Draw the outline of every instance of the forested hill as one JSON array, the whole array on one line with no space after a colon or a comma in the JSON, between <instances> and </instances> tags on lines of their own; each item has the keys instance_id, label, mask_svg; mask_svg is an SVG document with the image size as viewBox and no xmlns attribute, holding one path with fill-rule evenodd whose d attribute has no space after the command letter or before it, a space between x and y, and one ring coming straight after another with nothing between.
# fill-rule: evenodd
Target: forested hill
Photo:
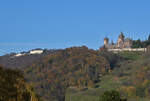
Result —
<instances>
[{"instance_id":1,"label":"forested hill","mask_svg":"<svg viewBox=\"0 0 150 101\"><path fill-rule=\"evenodd\" d=\"M26 82L28 84L32 84L33 90L40 97L42 101L100 101L99 99L100 95L106 91L113 90L117 90L121 95L121 96L125 97L125 101L128 99L128 101L149 101L150 89L150 62L149 64L150 58L150 53L148 50L146 53L142 52L120 52L116 54L109 52L103 48L99 50L95 50L89 49L85 46L80 47L73 47L60 50L51 51L38 55L27 55L19 57L11 58L11 55L7 55L0 57L0 64L7 66L7 68L19 68L24 74L25 80L22 82ZM12 81L8 79L17 80L14 78L10 78L15 76L11 76L9 79L6 71L10 69L1 69L3 75L5 75L8 83ZM2 88L6 85L2 85L1 88ZM16 82L12 82L11 85ZM32 93L35 96L34 92Z\"/></svg>"},{"instance_id":2,"label":"forested hill","mask_svg":"<svg viewBox=\"0 0 150 101\"><path fill-rule=\"evenodd\" d=\"M42 54L27 54L22 56L16 57L16 55L15 57L16 53L12 53L4 55L5 56L0 56L0 64L4 66L6 68L12 68L12 69L16 68L20 68L21 69L27 67L27 66L33 64L31 63L36 62L43 58L44 57L50 54L56 54L59 50L60 52L60 49L56 50L52 49L51 50L47 50L45 49Z\"/></svg>"},{"instance_id":3,"label":"forested hill","mask_svg":"<svg viewBox=\"0 0 150 101\"><path fill-rule=\"evenodd\" d=\"M29 83L33 84L33 86L37 94L40 95L43 100L44 101L64 101L67 88L73 87L74 88L79 89L92 88L94 87L96 82L99 82L101 77L109 73L113 67L113 66L117 61L118 57L114 54L103 51L97 51L90 49L89 49L85 46L81 47L73 47L62 50L48 50L43 52L45 53L42 54L28 55L17 57L13 57L14 55L13 54L2 56L0 58L0 64L8 68L15 69L13 68L18 68L24 71L26 80Z\"/></svg>"},{"instance_id":4,"label":"forested hill","mask_svg":"<svg viewBox=\"0 0 150 101\"><path fill-rule=\"evenodd\" d=\"M66 89L69 87L73 87L77 89L81 89L90 87L92 88L96 82L99 82L101 76L102 76L108 73L111 69L109 61L102 55L97 51L86 48L88 47L82 46L84 47L76 47L68 48L64 50L60 51L56 54L52 54L48 55L38 62L33 64L29 67L25 69L26 77L28 81L33 83L35 87L36 92L45 100L43 101L65 101L65 99Z\"/></svg>"}]
</instances>

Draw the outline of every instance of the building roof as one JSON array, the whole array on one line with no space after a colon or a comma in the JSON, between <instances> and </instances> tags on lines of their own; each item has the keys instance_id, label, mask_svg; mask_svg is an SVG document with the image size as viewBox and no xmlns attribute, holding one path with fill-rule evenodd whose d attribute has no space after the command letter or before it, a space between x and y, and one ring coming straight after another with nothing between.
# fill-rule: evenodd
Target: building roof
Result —
<instances>
[{"instance_id":1,"label":"building roof","mask_svg":"<svg viewBox=\"0 0 150 101\"><path fill-rule=\"evenodd\" d=\"M104 40L109 40L109 38L105 37Z\"/></svg>"},{"instance_id":2,"label":"building roof","mask_svg":"<svg viewBox=\"0 0 150 101\"><path fill-rule=\"evenodd\" d=\"M124 38L125 37L122 31L119 36L119 38Z\"/></svg>"},{"instance_id":3,"label":"building roof","mask_svg":"<svg viewBox=\"0 0 150 101\"><path fill-rule=\"evenodd\" d=\"M126 38L125 41L128 42L132 41L132 39L130 38Z\"/></svg>"}]
</instances>

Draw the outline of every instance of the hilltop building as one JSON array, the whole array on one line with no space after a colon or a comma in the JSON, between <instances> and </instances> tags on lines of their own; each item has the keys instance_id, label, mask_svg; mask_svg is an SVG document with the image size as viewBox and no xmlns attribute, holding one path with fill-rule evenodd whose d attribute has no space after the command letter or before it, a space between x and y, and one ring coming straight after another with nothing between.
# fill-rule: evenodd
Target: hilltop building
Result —
<instances>
[{"instance_id":1,"label":"hilltop building","mask_svg":"<svg viewBox=\"0 0 150 101\"><path fill-rule=\"evenodd\" d=\"M37 54L41 54L45 51L42 49L38 49L40 48L32 50L31 50L28 52L22 52L15 55L13 56L18 57L26 55L30 55Z\"/></svg>"},{"instance_id":2,"label":"hilltop building","mask_svg":"<svg viewBox=\"0 0 150 101\"><path fill-rule=\"evenodd\" d=\"M33 49L35 50L31 50L30 53L31 54L42 54L43 52L43 50L41 49Z\"/></svg>"},{"instance_id":3,"label":"hilltop building","mask_svg":"<svg viewBox=\"0 0 150 101\"><path fill-rule=\"evenodd\" d=\"M132 39L128 38L125 38L124 33L123 35L122 31L118 38L117 43L112 43L114 42L109 43L109 38L105 37L107 38L104 38L104 47L108 49L117 49L130 48L132 47Z\"/></svg>"},{"instance_id":4,"label":"hilltop building","mask_svg":"<svg viewBox=\"0 0 150 101\"><path fill-rule=\"evenodd\" d=\"M109 42L109 38L105 37L107 38L104 38L104 46L103 47L107 49L109 51L115 52L122 51L143 51L144 52L148 49L144 48L132 48L133 42L133 40L129 38L125 38L124 34L121 32L116 43L111 42L110 44Z\"/></svg>"}]
</instances>

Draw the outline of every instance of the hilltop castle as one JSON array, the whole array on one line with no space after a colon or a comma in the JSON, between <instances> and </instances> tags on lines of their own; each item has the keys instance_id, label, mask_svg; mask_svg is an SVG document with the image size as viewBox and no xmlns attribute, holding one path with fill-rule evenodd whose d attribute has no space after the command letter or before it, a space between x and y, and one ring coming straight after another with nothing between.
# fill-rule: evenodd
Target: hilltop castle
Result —
<instances>
[{"instance_id":1,"label":"hilltop castle","mask_svg":"<svg viewBox=\"0 0 150 101\"><path fill-rule=\"evenodd\" d=\"M105 37L107 38L104 38L104 47L108 49L117 49L130 48L132 47L132 39L128 38L125 38L124 33L123 35L122 31L118 38L117 42L115 45L113 42L109 43L109 38Z\"/></svg>"},{"instance_id":2,"label":"hilltop castle","mask_svg":"<svg viewBox=\"0 0 150 101\"><path fill-rule=\"evenodd\" d=\"M110 44L109 42L109 38L105 37L107 38L104 38L104 46L103 47L107 49L109 51L115 52L124 51L143 51L144 52L148 49L144 48L132 48L133 42L133 40L129 38L125 38L124 34L121 32L116 43L111 42Z\"/></svg>"}]
</instances>

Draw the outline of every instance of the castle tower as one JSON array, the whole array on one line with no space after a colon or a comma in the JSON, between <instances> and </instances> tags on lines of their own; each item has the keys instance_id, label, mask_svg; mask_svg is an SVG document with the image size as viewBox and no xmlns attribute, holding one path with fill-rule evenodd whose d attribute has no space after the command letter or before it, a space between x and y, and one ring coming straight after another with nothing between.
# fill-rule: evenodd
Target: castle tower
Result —
<instances>
[{"instance_id":1,"label":"castle tower","mask_svg":"<svg viewBox=\"0 0 150 101\"><path fill-rule=\"evenodd\" d=\"M121 34L119 36L117 43L117 48L124 48L124 37L125 39L123 32L121 32Z\"/></svg>"},{"instance_id":2,"label":"castle tower","mask_svg":"<svg viewBox=\"0 0 150 101\"><path fill-rule=\"evenodd\" d=\"M108 47L109 41L109 40L106 36L104 39L104 44L105 48Z\"/></svg>"},{"instance_id":3,"label":"castle tower","mask_svg":"<svg viewBox=\"0 0 150 101\"><path fill-rule=\"evenodd\" d=\"M118 40L124 41L125 36L124 35L122 31L119 36Z\"/></svg>"}]
</instances>

